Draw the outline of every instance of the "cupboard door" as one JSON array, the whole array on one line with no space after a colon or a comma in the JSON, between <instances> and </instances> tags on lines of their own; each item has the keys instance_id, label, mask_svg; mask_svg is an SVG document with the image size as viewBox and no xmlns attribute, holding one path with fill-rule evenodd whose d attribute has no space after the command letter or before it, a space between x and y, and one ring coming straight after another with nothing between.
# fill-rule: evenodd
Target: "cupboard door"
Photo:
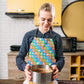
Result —
<instances>
[{"instance_id":1,"label":"cupboard door","mask_svg":"<svg viewBox=\"0 0 84 84\"><path fill-rule=\"evenodd\" d=\"M60 26L61 24L61 13L62 9L61 11L62 7L61 9L62 5L62 0L35 0L35 13L34 11L35 15L35 19L34 17L35 23L35 25L39 25L38 14L39 9L42 4L46 2L48 2L52 3L55 7L55 18L53 24L55 26Z\"/></svg>"},{"instance_id":2,"label":"cupboard door","mask_svg":"<svg viewBox=\"0 0 84 84\"><path fill-rule=\"evenodd\" d=\"M26 13L34 12L34 0L7 0L7 12L17 12L15 13L19 12Z\"/></svg>"}]
</instances>

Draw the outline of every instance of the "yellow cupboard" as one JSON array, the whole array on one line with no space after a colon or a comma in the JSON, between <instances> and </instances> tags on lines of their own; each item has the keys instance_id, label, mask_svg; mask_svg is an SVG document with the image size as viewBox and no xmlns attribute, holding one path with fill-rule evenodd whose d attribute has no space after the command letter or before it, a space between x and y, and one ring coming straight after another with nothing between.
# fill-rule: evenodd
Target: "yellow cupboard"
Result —
<instances>
[{"instance_id":1,"label":"yellow cupboard","mask_svg":"<svg viewBox=\"0 0 84 84\"><path fill-rule=\"evenodd\" d=\"M34 0L7 0L7 12L12 13L29 13L34 12Z\"/></svg>"},{"instance_id":2,"label":"yellow cupboard","mask_svg":"<svg viewBox=\"0 0 84 84\"><path fill-rule=\"evenodd\" d=\"M55 18L53 24L55 26L60 26L61 24L61 19L62 5L62 0L35 0L35 13L34 11L35 15L34 19L35 21L35 25L39 25L38 16L38 11L40 7L43 3L48 2L52 3L55 7Z\"/></svg>"},{"instance_id":3,"label":"yellow cupboard","mask_svg":"<svg viewBox=\"0 0 84 84\"><path fill-rule=\"evenodd\" d=\"M55 10L56 15L55 13L55 18L53 24L55 26L61 26L61 19L62 5L62 0L7 0L7 13L34 13L34 21L35 25L39 25L38 16L38 11L40 7L43 3L48 2L52 3L55 7L56 12Z\"/></svg>"}]
</instances>

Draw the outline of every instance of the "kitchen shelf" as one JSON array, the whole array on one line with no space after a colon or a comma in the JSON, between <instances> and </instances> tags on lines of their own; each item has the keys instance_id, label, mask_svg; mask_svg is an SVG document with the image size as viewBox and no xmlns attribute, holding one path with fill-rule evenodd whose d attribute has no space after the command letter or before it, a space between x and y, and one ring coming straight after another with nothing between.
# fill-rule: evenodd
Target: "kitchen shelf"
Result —
<instances>
[{"instance_id":1,"label":"kitchen shelf","mask_svg":"<svg viewBox=\"0 0 84 84\"><path fill-rule=\"evenodd\" d=\"M78 64L75 64L75 63L70 66L72 67L78 67Z\"/></svg>"},{"instance_id":2,"label":"kitchen shelf","mask_svg":"<svg viewBox=\"0 0 84 84\"><path fill-rule=\"evenodd\" d=\"M75 78L73 77L77 78L79 76L77 74L73 74L73 76L72 74L70 78Z\"/></svg>"},{"instance_id":3,"label":"kitchen shelf","mask_svg":"<svg viewBox=\"0 0 84 84\"><path fill-rule=\"evenodd\" d=\"M16 13L6 12L5 14L13 18L34 18L34 13Z\"/></svg>"},{"instance_id":4,"label":"kitchen shelf","mask_svg":"<svg viewBox=\"0 0 84 84\"><path fill-rule=\"evenodd\" d=\"M84 76L80 76L80 78L84 78Z\"/></svg>"},{"instance_id":5,"label":"kitchen shelf","mask_svg":"<svg viewBox=\"0 0 84 84\"><path fill-rule=\"evenodd\" d=\"M80 67L84 67L84 64L81 64Z\"/></svg>"},{"instance_id":6,"label":"kitchen shelf","mask_svg":"<svg viewBox=\"0 0 84 84\"><path fill-rule=\"evenodd\" d=\"M84 55L71 55L70 58L70 68L69 79L71 80L75 80L73 79L78 80L83 80L84 78Z\"/></svg>"}]
</instances>

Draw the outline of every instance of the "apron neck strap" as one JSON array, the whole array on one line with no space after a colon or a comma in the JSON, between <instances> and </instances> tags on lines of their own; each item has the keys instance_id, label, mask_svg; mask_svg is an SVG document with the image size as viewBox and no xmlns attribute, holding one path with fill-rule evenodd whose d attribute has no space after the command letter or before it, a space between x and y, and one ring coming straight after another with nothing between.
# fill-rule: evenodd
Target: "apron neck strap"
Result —
<instances>
[{"instance_id":1,"label":"apron neck strap","mask_svg":"<svg viewBox=\"0 0 84 84\"><path fill-rule=\"evenodd\" d=\"M35 35L36 38L39 30L38 28L37 28ZM49 29L51 37L52 37L52 34L51 29Z\"/></svg>"},{"instance_id":2,"label":"apron neck strap","mask_svg":"<svg viewBox=\"0 0 84 84\"><path fill-rule=\"evenodd\" d=\"M39 30L38 28L37 28L35 35L36 38Z\"/></svg>"}]
</instances>

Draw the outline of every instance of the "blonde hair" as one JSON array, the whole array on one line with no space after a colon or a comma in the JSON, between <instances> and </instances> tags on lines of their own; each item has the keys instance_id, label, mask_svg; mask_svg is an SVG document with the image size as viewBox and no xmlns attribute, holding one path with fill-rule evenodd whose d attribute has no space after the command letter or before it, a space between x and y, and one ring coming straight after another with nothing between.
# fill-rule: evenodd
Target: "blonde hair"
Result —
<instances>
[{"instance_id":1,"label":"blonde hair","mask_svg":"<svg viewBox=\"0 0 84 84\"><path fill-rule=\"evenodd\" d=\"M41 5L40 9L39 8L38 17L40 14L40 10L43 10L47 11L52 12L52 16L55 17L55 8L53 4L49 3L43 3L45 4ZM53 27L51 25L50 29L53 30Z\"/></svg>"}]
</instances>

